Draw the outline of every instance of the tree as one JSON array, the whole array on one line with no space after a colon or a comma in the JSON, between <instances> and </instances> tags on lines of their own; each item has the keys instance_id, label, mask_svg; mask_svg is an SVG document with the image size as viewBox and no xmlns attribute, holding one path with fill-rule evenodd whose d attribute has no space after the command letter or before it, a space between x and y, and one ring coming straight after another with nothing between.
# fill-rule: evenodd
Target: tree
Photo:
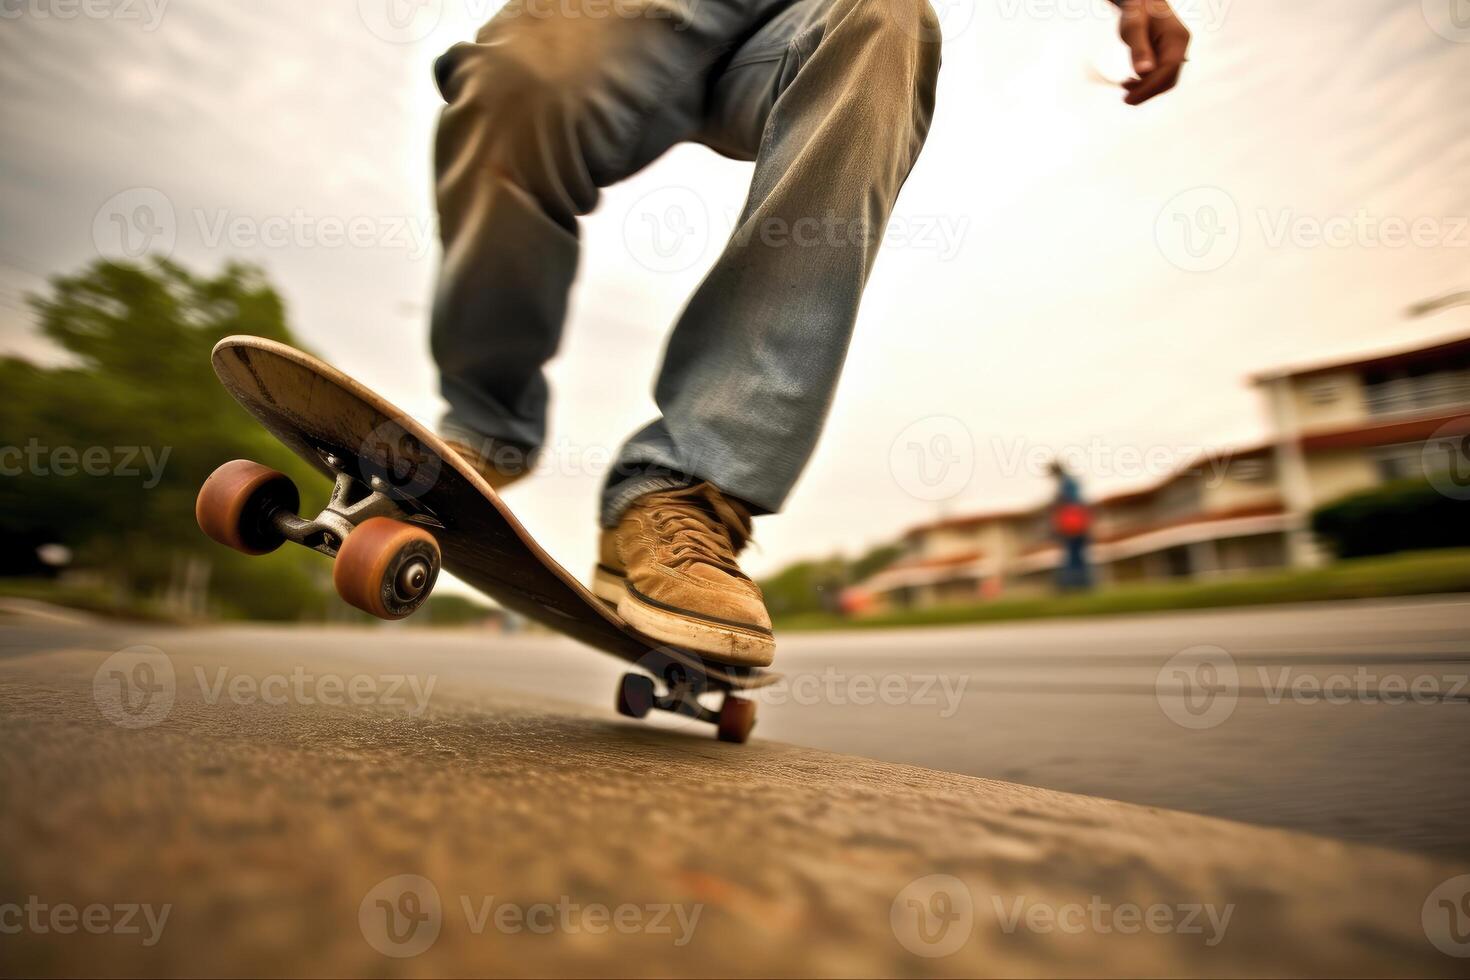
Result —
<instances>
[{"instance_id":1,"label":"tree","mask_svg":"<svg viewBox=\"0 0 1470 980\"><path fill-rule=\"evenodd\" d=\"M893 562L902 552L902 548L895 545L881 545L871 549L860 557L850 561L838 555L828 559L802 561L788 566L760 583L771 615L778 617L823 612L837 612L841 610L840 596L844 588L862 581Z\"/></svg>"},{"instance_id":2,"label":"tree","mask_svg":"<svg viewBox=\"0 0 1470 980\"><path fill-rule=\"evenodd\" d=\"M74 552L76 566L102 574L118 594L140 599L159 594L178 572L182 558L211 563L211 591L224 612L287 619L322 608L321 576L283 556L252 560L223 550L203 537L192 516L195 493L212 468L231 458L252 458L288 473L308 495L324 490L324 481L261 428L224 392L209 367L210 350L222 337L243 332L294 344L281 298L255 267L231 263L215 278L199 277L166 260L140 266L98 261L77 275L54 277L47 295L30 298L41 332L70 357L58 366L42 366L14 357L0 358L0 447L5 476L0 482L0 533L7 553L26 551L38 538L64 544Z\"/></svg>"}]
</instances>

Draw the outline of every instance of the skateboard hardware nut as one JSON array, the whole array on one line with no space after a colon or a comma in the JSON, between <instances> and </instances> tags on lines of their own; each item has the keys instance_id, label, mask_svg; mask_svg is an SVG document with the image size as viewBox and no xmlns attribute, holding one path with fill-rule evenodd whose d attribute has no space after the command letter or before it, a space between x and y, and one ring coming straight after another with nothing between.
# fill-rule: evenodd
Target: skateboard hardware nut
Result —
<instances>
[{"instance_id":1,"label":"skateboard hardware nut","mask_svg":"<svg viewBox=\"0 0 1470 980\"><path fill-rule=\"evenodd\" d=\"M405 564L398 576L396 586L400 597L407 599L416 598L424 589L428 583L430 572L429 567L425 561L416 559Z\"/></svg>"}]
</instances>

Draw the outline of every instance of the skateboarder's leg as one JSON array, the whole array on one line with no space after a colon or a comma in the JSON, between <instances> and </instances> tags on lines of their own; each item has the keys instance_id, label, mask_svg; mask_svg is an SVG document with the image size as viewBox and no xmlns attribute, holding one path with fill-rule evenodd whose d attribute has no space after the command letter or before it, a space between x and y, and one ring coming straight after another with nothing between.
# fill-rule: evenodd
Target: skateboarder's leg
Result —
<instances>
[{"instance_id":1,"label":"skateboarder's leg","mask_svg":"<svg viewBox=\"0 0 1470 980\"><path fill-rule=\"evenodd\" d=\"M654 394L664 416L629 441L604 493L602 519L605 529L594 586L635 628L658 639L736 664L769 665L775 650L770 620L759 589L739 568L737 557L750 533L750 514L777 511L816 445L846 352L860 297L893 205L928 131L939 64L938 30L927 0L799 0L767 24L735 54L713 86L713 110L699 138L725 154L756 159L754 179L734 237L688 305L673 333Z\"/></svg>"},{"instance_id":2,"label":"skateboarder's leg","mask_svg":"<svg viewBox=\"0 0 1470 980\"><path fill-rule=\"evenodd\" d=\"M771 20L735 54L713 85L713 109L699 138L722 153L757 161L750 193L733 238L686 308L670 340L654 395L663 416L628 442L603 497L603 525L612 528L625 507L643 493L680 483L670 472L708 481L762 513L778 510L815 447L845 357L860 297L895 199L922 146L930 122L939 63L939 32L927 0L800 0Z\"/></svg>"},{"instance_id":3,"label":"skateboarder's leg","mask_svg":"<svg viewBox=\"0 0 1470 980\"><path fill-rule=\"evenodd\" d=\"M710 67L750 31L751 12L770 0L712 3L671 0L560 0L555 4L512 2L481 30L475 42L455 45L435 63L436 77L446 101L436 140L437 195L444 255L433 311L432 344L449 408L444 433L469 442L487 436L530 450L543 441L548 392L541 367L556 351L578 254L577 217L595 207L599 189L637 171L677 141L690 138L701 123Z\"/></svg>"}]
</instances>

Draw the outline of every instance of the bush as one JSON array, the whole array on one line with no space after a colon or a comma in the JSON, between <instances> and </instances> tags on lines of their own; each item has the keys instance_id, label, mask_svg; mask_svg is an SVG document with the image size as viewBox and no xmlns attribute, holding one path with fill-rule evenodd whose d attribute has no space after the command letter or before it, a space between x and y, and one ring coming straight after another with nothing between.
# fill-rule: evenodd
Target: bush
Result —
<instances>
[{"instance_id":1,"label":"bush","mask_svg":"<svg viewBox=\"0 0 1470 980\"><path fill-rule=\"evenodd\" d=\"M1446 496L1425 480L1409 480L1385 484L1377 488L1351 495L1317 509L1312 516L1312 530L1330 542L1339 558L1348 558L1389 554L1404 551L1470 546L1470 501Z\"/></svg>"},{"instance_id":2,"label":"bush","mask_svg":"<svg viewBox=\"0 0 1470 980\"><path fill-rule=\"evenodd\" d=\"M844 588L865 579L893 562L901 553L901 548L891 545L882 545L872 549L856 559L850 561L838 555L826 560L804 561L788 566L760 583L768 608L773 616L788 616L816 613L836 613L840 611L840 597Z\"/></svg>"},{"instance_id":3,"label":"bush","mask_svg":"<svg viewBox=\"0 0 1470 980\"><path fill-rule=\"evenodd\" d=\"M46 293L30 299L41 334L67 355L38 364L10 354L0 358L0 443L6 447L7 476L0 480L0 575L38 577L43 571L34 559L37 544L60 543L73 553L71 569L104 579L114 605L142 611L175 583L187 559L209 563L210 603L224 616L275 619L321 618L330 588L325 564L286 554L258 560L231 552L206 539L194 521L194 501L200 484L216 466L232 458L251 458L284 471L299 484L308 505L326 498L326 481L255 422L220 385L210 368L210 350L221 337L241 332L294 343L281 298L256 268L230 264L216 276L200 276L167 261L136 265L99 261L73 275L53 277ZM78 456L98 452L111 464L96 473L78 468Z\"/></svg>"},{"instance_id":4,"label":"bush","mask_svg":"<svg viewBox=\"0 0 1470 980\"><path fill-rule=\"evenodd\" d=\"M973 604L897 610L852 620L818 612L782 618L776 624L781 631L968 624L1080 616L1095 616L1194 609L1240 607L1273 604L1380 598L1470 591L1470 549L1441 549L1432 551L1340 561L1320 568L1266 572L1200 582L1176 581L1121 585L1094 592L1034 597L1001 598Z\"/></svg>"}]
</instances>

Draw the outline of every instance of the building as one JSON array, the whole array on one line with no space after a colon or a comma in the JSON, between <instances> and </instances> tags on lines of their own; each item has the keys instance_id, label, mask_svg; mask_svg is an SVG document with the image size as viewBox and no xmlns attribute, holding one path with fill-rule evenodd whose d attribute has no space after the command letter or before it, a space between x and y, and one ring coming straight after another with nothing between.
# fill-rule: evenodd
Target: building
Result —
<instances>
[{"instance_id":1,"label":"building","mask_svg":"<svg viewBox=\"0 0 1470 980\"><path fill-rule=\"evenodd\" d=\"M1101 584L1226 575L1261 569L1318 564L1326 557L1310 531L1310 515L1318 506L1382 483L1450 469L1470 474L1470 334L1436 345L1265 373L1250 379L1265 401L1272 435L1262 443L1206 456L1150 485L1095 500L1092 558ZM887 606L906 607L975 600L1017 590L1045 589L1060 558L1048 526L1049 500L1034 507L950 518L912 528L902 536L903 557L858 587Z\"/></svg>"}]
</instances>

